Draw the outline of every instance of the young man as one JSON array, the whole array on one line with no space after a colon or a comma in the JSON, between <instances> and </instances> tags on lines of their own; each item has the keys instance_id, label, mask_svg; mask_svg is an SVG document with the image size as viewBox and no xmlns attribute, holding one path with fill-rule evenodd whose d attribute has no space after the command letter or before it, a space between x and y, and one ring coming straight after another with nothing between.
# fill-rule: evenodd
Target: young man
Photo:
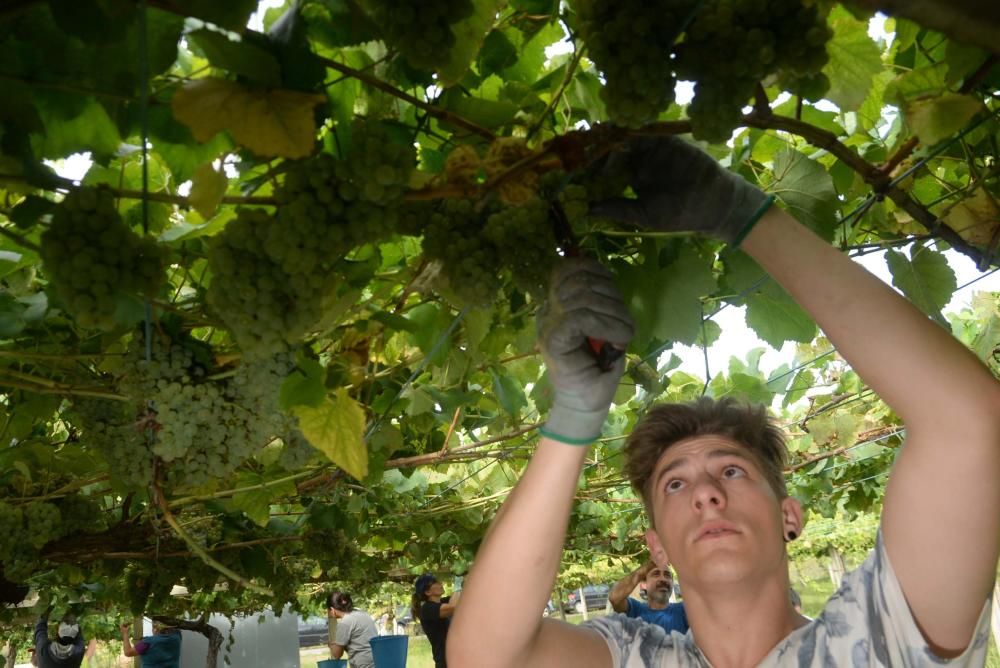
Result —
<instances>
[{"instance_id":1,"label":"young man","mask_svg":"<svg viewBox=\"0 0 1000 668\"><path fill-rule=\"evenodd\" d=\"M538 323L542 350L556 394L536 453L488 532L466 584L463 604L452 625L448 656L454 668L609 667L893 666L982 665L985 657L988 607L1000 544L1000 385L975 357L898 294L778 209L763 193L691 145L673 138L632 142L616 159L630 173L637 199L608 203L599 212L655 230L702 232L743 248L811 314L848 362L905 423L907 437L887 485L877 547L865 564L852 574L816 620L809 622L791 608L786 543L802 532L802 508L783 491L781 434L763 412L731 402L660 407L630 437L628 466L632 483L643 497L652 525L645 536L654 559L672 563L684 585L685 608L692 631L684 637L615 614L577 627L540 616L555 579L577 482L590 444L599 434L624 367L623 359L603 373L586 350L586 336L625 346L632 335L632 322L608 272L593 263L569 260L557 271Z\"/></svg>"},{"instance_id":2,"label":"young man","mask_svg":"<svg viewBox=\"0 0 1000 668\"><path fill-rule=\"evenodd\" d=\"M643 565L621 579L611 588L608 598L614 610L631 618L638 618L661 627L669 634L674 631L684 634L688 631L689 625L682 603L669 603L673 590L673 578L669 565L661 567L651 560L647 560ZM633 598L629 595L641 582L644 586L647 596L646 603Z\"/></svg>"}]
</instances>

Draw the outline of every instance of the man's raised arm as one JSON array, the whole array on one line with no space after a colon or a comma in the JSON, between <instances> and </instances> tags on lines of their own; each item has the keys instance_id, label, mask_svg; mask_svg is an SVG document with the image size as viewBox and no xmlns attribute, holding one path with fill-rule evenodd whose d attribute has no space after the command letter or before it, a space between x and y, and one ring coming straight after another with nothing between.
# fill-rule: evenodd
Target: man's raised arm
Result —
<instances>
[{"instance_id":1,"label":"man's raised arm","mask_svg":"<svg viewBox=\"0 0 1000 668\"><path fill-rule=\"evenodd\" d=\"M992 588L1000 546L1000 385L967 349L884 283L777 209L770 210L746 238L742 247L808 311L854 370L904 420L907 440L892 470L883 504L882 529L885 547L911 611L929 644L943 656L960 653L968 644L984 604Z\"/></svg>"},{"instance_id":2,"label":"man's raised arm","mask_svg":"<svg viewBox=\"0 0 1000 668\"><path fill-rule=\"evenodd\" d=\"M652 560L647 560L644 564L630 573L627 574L616 582L609 591L608 599L615 611L621 613L626 613L628 609L628 599L631 593L639 583L643 581L649 573L656 565Z\"/></svg>"},{"instance_id":3,"label":"man's raised arm","mask_svg":"<svg viewBox=\"0 0 1000 668\"><path fill-rule=\"evenodd\" d=\"M611 655L604 640L595 632L541 617L556 578L577 481L590 443L598 437L625 365L621 357L609 371L602 371L587 348L587 335L625 347L632 335L632 323L608 272L594 262L570 260L561 265L553 277L548 300L539 317L540 343L554 391L554 401L537 450L521 478L490 527L463 588L462 603L456 611L448 636L448 662L455 667L498 668L529 668L533 666L571 665L587 668L608 668Z\"/></svg>"}]
</instances>

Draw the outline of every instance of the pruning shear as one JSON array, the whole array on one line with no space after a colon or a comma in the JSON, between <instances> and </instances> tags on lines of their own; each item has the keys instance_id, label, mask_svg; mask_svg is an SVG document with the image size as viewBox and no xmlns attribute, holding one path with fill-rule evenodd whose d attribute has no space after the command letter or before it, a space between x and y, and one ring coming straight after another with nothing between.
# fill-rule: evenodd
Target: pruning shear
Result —
<instances>
[{"instance_id":1,"label":"pruning shear","mask_svg":"<svg viewBox=\"0 0 1000 668\"><path fill-rule=\"evenodd\" d=\"M550 208L550 215L557 240L567 257L581 257L583 254L575 237L561 204L557 201L552 201ZM604 340L586 336L586 341L583 346L594 358L599 368L603 371L610 371L617 360L623 356L625 351Z\"/></svg>"}]
</instances>

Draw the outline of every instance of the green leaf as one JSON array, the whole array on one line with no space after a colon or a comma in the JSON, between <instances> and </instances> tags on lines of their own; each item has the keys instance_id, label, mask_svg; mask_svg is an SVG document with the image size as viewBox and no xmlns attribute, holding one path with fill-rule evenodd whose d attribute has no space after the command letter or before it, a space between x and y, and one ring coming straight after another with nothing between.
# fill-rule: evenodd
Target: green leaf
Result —
<instances>
[{"instance_id":1,"label":"green leaf","mask_svg":"<svg viewBox=\"0 0 1000 668\"><path fill-rule=\"evenodd\" d=\"M24 316L27 307L11 295L4 293L0 293L0 338L12 338L21 332L27 326L27 322Z\"/></svg>"},{"instance_id":2,"label":"green leaf","mask_svg":"<svg viewBox=\"0 0 1000 668\"><path fill-rule=\"evenodd\" d=\"M232 506L236 509L242 511L258 526L266 526L270 519L270 508L273 502L282 498L293 497L298 493L294 482L288 481L273 483L269 478L253 472L242 472L237 476L235 486L238 488L260 486L269 483L265 486L236 494L232 497Z\"/></svg>"},{"instance_id":3,"label":"green leaf","mask_svg":"<svg viewBox=\"0 0 1000 668\"><path fill-rule=\"evenodd\" d=\"M121 140L117 127L108 115L106 108L90 97L85 99L79 112L71 119L65 119L59 106L65 103L66 97L58 94L51 94L45 98L44 105L39 97L38 109L46 129L44 135L32 135L32 145L38 157L61 158L73 153L91 150L101 155L109 155L114 153Z\"/></svg>"},{"instance_id":4,"label":"green leaf","mask_svg":"<svg viewBox=\"0 0 1000 668\"><path fill-rule=\"evenodd\" d=\"M479 53L480 71L481 75L485 77L505 69L514 64L518 58L517 48L503 31L494 29L487 36Z\"/></svg>"},{"instance_id":5,"label":"green leaf","mask_svg":"<svg viewBox=\"0 0 1000 668\"><path fill-rule=\"evenodd\" d=\"M789 148L774 158L774 180L767 189L776 195L786 206L792 215L827 241L832 240L837 227L837 212L839 204L832 178L822 165L799 152Z\"/></svg>"},{"instance_id":6,"label":"green leaf","mask_svg":"<svg viewBox=\"0 0 1000 668\"><path fill-rule=\"evenodd\" d=\"M302 9L303 16L307 22L309 35L324 45L331 47L351 46L378 39L378 28L355 2L348 0L321 0L320 2L308 3Z\"/></svg>"},{"instance_id":7,"label":"green leaf","mask_svg":"<svg viewBox=\"0 0 1000 668\"><path fill-rule=\"evenodd\" d=\"M21 229L28 229L36 224L42 216L51 212L55 208L55 203L47 199L33 195L29 195L14 207L11 211L9 215L10 220Z\"/></svg>"},{"instance_id":8,"label":"green leaf","mask_svg":"<svg viewBox=\"0 0 1000 668\"><path fill-rule=\"evenodd\" d=\"M777 350L787 341L808 342L815 337L817 329L816 325L806 311L801 308L780 286L771 279L759 291L746 299L746 324L763 340Z\"/></svg>"},{"instance_id":9,"label":"green leaf","mask_svg":"<svg viewBox=\"0 0 1000 668\"><path fill-rule=\"evenodd\" d=\"M910 259L897 250L887 250L886 258L894 286L900 289L919 309L939 322L945 324L941 310L951 299L957 287L956 276L943 254L922 246L913 246Z\"/></svg>"},{"instance_id":10,"label":"green leaf","mask_svg":"<svg viewBox=\"0 0 1000 668\"><path fill-rule=\"evenodd\" d=\"M198 18L238 33L244 29L251 15L258 7L258 0L228 0L224 2L205 2L201 0L173 0L172 5L181 14Z\"/></svg>"},{"instance_id":11,"label":"green leaf","mask_svg":"<svg viewBox=\"0 0 1000 668\"><path fill-rule=\"evenodd\" d=\"M368 474L368 450L364 438L365 416L364 410L348 393L346 389L342 388L335 391L334 396L325 398L319 406L297 406L292 410L299 419L299 428L312 446L324 454L335 464L357 480L363 480Z\"/></svg>"},{"instance_id":12,"label":"green leaf","mask_svg":"<svg viewBox=\"0 0 1000 668\"><path fill-rule=\"evenodd\" d=\"M936 96L946 91L947 87L946 75L948 69L946 64L940 63L933 65L917 68L896 76L887 86L885 94L886 100L897 106L902 106L908 101L914 98Z\"/></svg>"},{"instance_id":13,"label":"green leaf","mask_svg":"<svg viewBox=\"0 0 1000 668\"><path fill-rule=\"evenodd\" d=\"M233 39L228 35L213 30L203 29L188 33L187 37L202 50L210 63L219 68L244 76L251 82L264 86L278 87L282 84L281 69L276 58L269 52L243 39Z\"/></svg>"},{"instance_id":14,"label":"green leaf","mask_svg":"<svg viewBox=\"0 0 1000 668\"><path fill-rule=\"evenodd\" d=\"M931 146L949 137L963 128L974 116L985 108L981 101L971 96L954 93L946 93L936 98L915 100L909 103L905 108L905 116L907 121L924 145Z\"/></svg>"},{"instance_id":15,"label":"green leaf","mask_svg":"<svg viewBox=\"0 0 1000 668\"><path fill-rule=\"evenodd\" d=\"M461 117L487 129L494 129L512 122L519 110L517 106L511 102L490 100L476 97L471 97L459 88L454 88L447 91L440 101L440 106L456 114Z\"/></svg>"},{"instance_id":16,"label":"green leaf","mask_svg":"<svg viewBox=\"0 0 1000 668\"><path fill-rule=\"evenodd\" d=\"M816 383L816 378L812 371L808 369L801 369L795 377L791 385L786 391L782 404L783 407L787 407L804 397L806 392Z\"/></svg>"},{"instance_id":17,"label":"green leaf","mask_svg":"<svg viewBox=\"0 0 1000 668\"><path fill-rule=\"evenodd\" d=\"M527 402L522 385L512 378L506 375L500 373L495 369L491 369L491 375L493 379L493 392L499 402L506 412L516 419L520 416L520 410L526 406Z\"/></svg>"},{"instance_id":18,"label":"green leaf","mask_svg":"<svg viewBox=\"0 0 1000 668\"><path fill-rule=\"evenodd\" d=\"M635 266L631 265L623 266L619 271L620 285L637 325L636 345L641 348L650 338L687 344L693 344L701 334L701 321L702 317L701 298L715 290L716 284L712 269L712 260L702 256L688 246L684 246L679 257L665 268L655 268L647 265ZM646 262L656 262L652 258Z\"/></svg>"},{"instance_id":19,"label":"green leaf","mask_svg":"<svg viewBox=\"0 0 1000 668\"><path fill-rule=\"evenodd\" d=\"M883 70L880 49L868 34L868 23L856 19L842 8L836 7L830 15L834 36L827 45L829 60L823 71L832 83L826 97L837 105L844 111L858 110L866 98L874 77Z\"/></svg>"},{"instance_id":20,"label":"green leaf","mask_svg":"<svg viewBox=\"0 0 1000 668\"><path fill-rule=\"evenodd\" d=\"M297 361L296 366L286 377L282 383L279 396L280 405L283 410L288 411L297 406L319 407L326 397L325 376L327 371L320 363L313 359L300 355Z\"/></svg>"},{"instance_id":21,"label":"green leaf","mask_svg":"<svg viewBox=\"0 0 1000 668\"><path fill-rule=\"evenodd\" d=\"M456 40L450 51L448 60L439 70L438 75L444 88L448 88L458 83L463 77L479 51L488 32L493 25L498 12L508 0L472 0L474 7L473 15L451 26Z\"/></svg>"}]
</instances>

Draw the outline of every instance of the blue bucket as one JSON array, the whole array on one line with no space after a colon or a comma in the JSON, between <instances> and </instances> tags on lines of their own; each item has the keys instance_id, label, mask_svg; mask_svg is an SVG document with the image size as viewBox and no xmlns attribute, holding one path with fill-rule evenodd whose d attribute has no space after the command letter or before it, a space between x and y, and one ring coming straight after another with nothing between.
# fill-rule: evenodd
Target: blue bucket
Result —
<instances>
[{"instance_id":1,"label":"blue bucket","mask_svg":"<svg viewBox=\"0 0 1000 668\"><path fill-rule=\"evenodd\" d=\"M348 662L344 659L328 659L317 662L317 668L347 668Z\"/></svg>"},{"instance_id":2,"label":"blue bucket","mask_svg":"<svg viewBox=\"0 0 1000 668\"><path fill-rule=\"evenodd\" d=\"M408 641L408 635L387 635L385 636L377 636L370 639L375 668L406 668Z\"/></svg>"}]
</instances>

